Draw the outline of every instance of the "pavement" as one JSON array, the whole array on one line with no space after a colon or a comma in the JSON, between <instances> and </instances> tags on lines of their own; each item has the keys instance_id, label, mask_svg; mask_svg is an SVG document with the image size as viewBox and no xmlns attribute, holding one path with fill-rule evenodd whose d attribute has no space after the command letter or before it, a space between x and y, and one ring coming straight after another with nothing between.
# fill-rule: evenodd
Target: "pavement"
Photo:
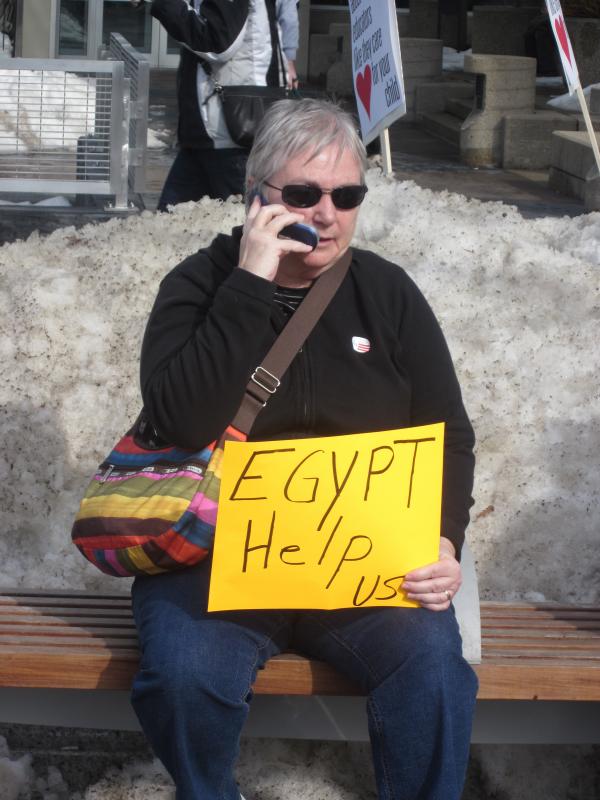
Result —
<instances>
[{"instance_id":1,"label":"pavement","mask_svg":"<svg viewBox=\"0 0 600 800\"><path fill-rule=\"evenodd\" d=\"M397 123L390 128L390 144L392 155L392 165L396 178L400 180L412 180L420 186L436 191L448 191L484 201L500 201L517 207L523 216L529 218L553 216L575 216L584 213L583 201L559 193L548 186L549 170L528 171L524 170L506 170L498 168L472 168L460 163L458 155L450 145L434 137L416 125Z\"/></svg>"}]
</instances>

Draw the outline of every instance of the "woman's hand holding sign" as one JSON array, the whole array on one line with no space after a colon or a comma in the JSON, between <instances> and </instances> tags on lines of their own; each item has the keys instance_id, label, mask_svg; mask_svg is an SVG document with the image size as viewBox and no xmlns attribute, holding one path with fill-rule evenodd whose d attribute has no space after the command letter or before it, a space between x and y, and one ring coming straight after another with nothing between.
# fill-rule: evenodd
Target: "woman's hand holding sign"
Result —
<instances>
[{"instance_id":1,"label":"woman's hand holding sign","mask_svg":"<svg viewBox=\"0 0 600 800\"><path fill-rule=\"evenodd\" d=\"M434 611L446 610L450 606L452 599L462 584L461 567L455 556L455 550L453 544L447 539L441 536L438 561L407 573L402 586L407 595L408 599L416 601L424 608Z\"/></svg>"}]
</instances>

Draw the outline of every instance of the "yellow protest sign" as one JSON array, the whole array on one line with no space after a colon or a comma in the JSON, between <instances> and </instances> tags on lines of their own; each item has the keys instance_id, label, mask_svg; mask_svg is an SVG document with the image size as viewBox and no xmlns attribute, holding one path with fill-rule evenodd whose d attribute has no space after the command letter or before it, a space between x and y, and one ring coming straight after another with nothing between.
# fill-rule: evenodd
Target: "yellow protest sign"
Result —
<instances>
[{"instance_id":1,"label":"yellow protest sign","mask_svg":"<svg viewBox=\"0 0 600 800\"><path fill-rule=\"evenodd\" d=\"M304 608L330 609L365 606L413 606L401 590L402 578L410 569L438 560L442 486L444 425L440 424L361 434L267 442L226 442L224 454L208 611L241 609Z\"/></svg>"}]
</instances>

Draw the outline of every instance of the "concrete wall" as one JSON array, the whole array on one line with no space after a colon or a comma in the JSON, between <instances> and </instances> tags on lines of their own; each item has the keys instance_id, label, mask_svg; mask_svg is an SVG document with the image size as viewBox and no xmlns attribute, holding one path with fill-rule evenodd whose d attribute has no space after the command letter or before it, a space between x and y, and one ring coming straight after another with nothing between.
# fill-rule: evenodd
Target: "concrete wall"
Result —
<instances>
[{"instance_id":1,"label":"concrete wall","mask_svg":"<svg viewBox=\"0 0 600 800\"><path fill-rule=\"evenodd\" d=\"M341 6L337 9L325 7L321 8L315 6L310 8L310 34L317 33L326 34L330 32L329 28L331 24L341 23L346 24L350 24L350 16L348 6ZM409 23L409 13L408 9L397 9L397 15L398 27L400 36L408 35Z\"/></svg>"},{"instance_id":2,"label":"concrete wall","mask_svg":"<svg viewBox=\"0 0 600 800\"><path fill-rule=\"evenodd\" d=\"M502 164L503 152L504 118L507 113L526 113L534 111L536 76L536 59L515 56L472 54L465 57L465 72L485 76L483 103L481 108L475 111L465 120L460 132L460 145L461 161L472 166L498 166Z\"/></svg>"},{"instance_id":3,"label":"concrete wall","mask_svg":"<svg viewBox=\"0 0 600 800\"><path fill-rule=\"evenodd\" d=\"M584 87L600 82L600 20L589 18L573 18L567 17L565 20L578 68L581 84Z\"/></svg>"},{"instance_id":4,"label":"concrete wall","mask_svg":"<svg viewBox=\"0 0 600 800\"><path fill-rule=\"evenodd\" d=\"M55 3L50 0L22 0L22 11L21 50L17 55L30 58L48 58L54 55L53 49L54 33Z\"/></svg>"},{"instance_id":5,"label":"concrete wall","mask_svg":"<svg viewBox=\"0 0 600 800\"><path fill-rule=\"evenodd\" d=\"M474 6L472 21L472 45L473 53L504 55L525 56L525 41L524 34L531 20L539 15L539 10L533 2L531 7L518 7L501 5L495 6Z\"/></svg>"}]
</instances>

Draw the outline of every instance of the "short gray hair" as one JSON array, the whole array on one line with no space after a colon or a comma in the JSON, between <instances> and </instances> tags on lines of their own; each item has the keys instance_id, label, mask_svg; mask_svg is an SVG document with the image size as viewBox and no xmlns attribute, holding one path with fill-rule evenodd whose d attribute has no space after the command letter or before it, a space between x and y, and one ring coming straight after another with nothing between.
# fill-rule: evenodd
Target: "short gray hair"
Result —
<instances>
[{"instance_id":1,"label":"short gray hair","mask_svg":"<svg viewBox=\"0 0 600 800\"><path fill-rule=\"evenodd\" d=\"M310 151L312 159L332 144L338 145L340 151L349 150L355 157L363 180L367 165L366 151L357 131L354 118L338 105L330 101L307 99L285 99L271 105L258 128L246 166L246 188L250 179L258 186L278 171L291 159L303 152Z\"/></svg>"}]
</instances>

